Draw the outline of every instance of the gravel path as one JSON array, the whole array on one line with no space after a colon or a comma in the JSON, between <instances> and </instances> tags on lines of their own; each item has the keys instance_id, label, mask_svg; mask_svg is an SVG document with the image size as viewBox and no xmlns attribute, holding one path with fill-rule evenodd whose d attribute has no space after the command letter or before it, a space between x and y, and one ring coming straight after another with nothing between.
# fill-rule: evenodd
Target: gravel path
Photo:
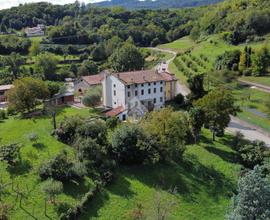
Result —
<instances>
[{"instance_id":1,"label":"gravel path","mask_svg":"<svg viewBox=\"0 0 270 220\"><path fill-rule=\"evenodd\" d=\"M237 132L241 132L244 136L247 139L253 141L258 140L262 141L266 143L269 148L270 146L270 134L255 126L237 118L232 116L231 119L231 121L228 128L226 128L227 131L234 134Z\"/></svg>"}]
</instances>

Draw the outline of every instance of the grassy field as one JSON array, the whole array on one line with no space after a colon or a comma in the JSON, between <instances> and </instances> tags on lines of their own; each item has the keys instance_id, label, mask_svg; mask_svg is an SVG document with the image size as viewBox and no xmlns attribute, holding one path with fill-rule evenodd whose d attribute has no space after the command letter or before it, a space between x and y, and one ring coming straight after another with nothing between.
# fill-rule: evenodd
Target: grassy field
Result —
<instances>
[{"instance_id":1,"label":"grassy field","mask_svg":"<svg viewBox=\"0 0 270 220\"><path fill-rule=\"evenodd\" d=\"M138 205L142 205L142 210L147 219L154 219L156 214L156 203L160 200L164 206L170 204L168 219L223 219L233 193L236 188L236 184L240 168L234 151L229 148L231 137L227 136L220 138L215 142L211 142L211 135L208 131L204 131L200 144L187 146L183 161L172 163L139 167L123 167L118 170L113 184L101 192L91 203L80 219L131 219L131 213L135 212ZM50 135L52 128L51 117L44 116L31 119L20 119L13 116L0 124L0 130L1 144L17 141L23 145L21 150L22 162L14 169L7 168L4 164L0 163L0 178L6 183L13 181L13 186L25 194L21 208L15 193L8 187L8 193L4 195L4 201L12 206L11 219L31 219L29 213L38 219L47 219L44 214L44 206L45 196L42 190L42 183L38 175L38 169L41 163L49 159L65 148L72 156L73 150L69 147L59 142ZM65 184L63 193L57 197L57 203L66 202L74 205L93 184L91 180L86 178L82 183ZM78 110L71 108L58 108L57 113L57 120L58 124L64 117L78 114L86 117L91 114L88 109ZM35 131L39 136L39 147L34 147L28 139L28 134ZM57 210L52 204L48 204L47 213L51 219L57 219ZM173 188L178 190L173 193L169 190Z\"/></svg>"},{"instance_id":2,"label":"grassy field","mask_svg":"<svg viewBox=\"0 0 270 220\"><path fill-rule=\"evenodd\" d=\"M136 207L141 204L145 219L156 219L156 205L158 201L162 201L163 206L170 204L168 219L175 220L188 219L196 220L223 219L235 189L240 167L237 161L235 152L228 147L230 144L230 136L221 137L215 142L211 142L211 134L204 130L204 136L199 144L188 146L182 162L161 165L138 167L124 167L120 169L113 184L101 193L101 195L90 203L86 213L80 219L84 220L93 219L106 220L131 219L131 215L138 210ZM171 193L170 189L174 188L178 189L176 193Z\"/></svg>"},{"instance_id":3,"label":"grassy field","mask_svg":"<svg viewBox=\"0 0 270 220\"><path fill-rule=\"evenodd\" d=\"M45 196L42 190L42 183L38 176L38 169L41 163L51 158L65 148L71 155L72 151L71 148L59 142L53 137L50 134L53 128L52 125L52 121L50 116L43 116L30 119L19 119L15 117L12 117L0 123L0 143L2 144L15 142L22 144L21 153L22 161L14 168L4 168L6 167L4 163L0 163L0 180L5 183L9 183L13 182L13 188L23 193L24 197L22 201L22 208L19 207L19 201L10 184L7 188L8 192L4 197L4 201L11 205L11 215L10 219L33 219L26 212L30 213L38 219L48 219L44 214L44 202ZM76 203L80 198L89 188L92 184L91 180L85 178L85 181L77 184L75 183L66 184L64 187L64 192L57 199L58 202L68 202L70 205ZM85 109L81 110L66 107L66 108L57 108L57 121L58 123L66 116L77 114L84 116L90 115L89 110ZM39 135L38 146L33 146L31 142L27 139L30 132L34 132ZM53 219L57 219L57 211L53 205L49 203L48 208L48 215Z\"/></svg>"}]
</instances>

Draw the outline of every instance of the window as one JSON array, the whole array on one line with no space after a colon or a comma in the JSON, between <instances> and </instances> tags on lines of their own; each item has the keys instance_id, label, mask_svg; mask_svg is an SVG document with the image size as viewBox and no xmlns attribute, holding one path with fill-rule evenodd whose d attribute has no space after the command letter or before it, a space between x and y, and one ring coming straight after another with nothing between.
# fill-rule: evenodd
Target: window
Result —
<instances>
[{"instance_id":1,"label":"window","mask_svg":"<svg viewBox=\"0 0 270 220\"><path fill-rule=\"evenodd\" d=\"M163 103L163 97L160 97L160 102Z\"/></svg>"},{"instance_id":2,"label":"window","mask_svg":"<svg viewBox=\"0 0 270 220\"><path fill-rule=\"evenodd\" d=\"M144 90L141 90L141 95L144 95Z\"/></svg>"},{"instance_id":3,"label":"window","mask_svg":"<svg viewBox=\"0 0 270 220\"><path fill-rule=\"evenodd\" d=\"M116 105L116 102L113 103Z\"/></svg>"},{"instance_id":4,"label":"window","mask_svg":"<svg viewBox=\"0 0 270 220\"><path fill-rule=\"evenodd\" d=\"M155 105L156 103L156 99L155 97L153 101L154 103Z\"/></svg>"},{"instance_id":5,"label":"window","mask_svg":"<svg viewBox=\"0 0 270 220\"><path fill-rule=\"evenodd\" d=\"M130 89L130 85L128 85L127 88Z\"/></svg>"},{"instance_id":6,"label":"window","mask_svg":"<svg viewBox=\"0 0 270 220\"><path fill-rule=\"evenodd\" d=\"M124 113L122 116L122 120L125 121L126 119L126 115Z\"/></svg>"},{"instance_id":7,"label":"window","mask_svg":"<svg viewBox=\"0 0 270 220\"><path fill-rule=\"evenodd\" d=\"M114 83L113 87L115 88L116 86Z\"/></svg>"},{"instance_id":8,"label":"window","mask_svg":"<svg viewBox=\"0 0 270 220\"><path fill-rule=\"evenodd\" d=\"M141 87L144 87L144 84L141 84Z\"/></svg>"},{"instance_id":9,"label":"window","mask_svg":"<svg viewBox=\"0 0 270 220\"><path fill-rule=\"evenodd\" d=\"M114 96L116 96L116 90L114 90Z\"/></svg>"},{"instance_id":10,"label":"window","mask_svg":"<svg viewBox=\"0 0 270 220\"><path fill-rule=\"evenodd\" d=\"M136 89L135 94L135 96L138 96L138 91Z\"/></svg>"},{"instance_id":11,"label":"window","mask_svg":"<svg viewBox=\"0 0 270 220\"><path fill-rule=\"evenodd\" d=\"M160 84L162 85L163 83L161 80Z\"/></svg>"},{"instance_id":12,"label":"window","mask_svg":"<svg viewBox=\"0 0 270 220\"><path fill-rule=\"evenodd\" d=\"M148 83L148 86L152 85L150 84L152 83Z\"/></svg>"},{"instance_id":13,"label":"window","mask_svg":"<svg viewBox=\"0 0 270 220\"><path fill-rule=\"evenodd\" d=\"M154 85L156 85L156 82L154 82Z\"/></svg>"},{"instance_id":14,"label":"window","mask_svg":"<svg viewBox=\"0 0 270 220\"><path fill-rule=\"evenodd\" d=\"M160 92L163 92L163 87L160 87Z\"/></svg>"},{"instance_id":15,"label":"window","mask_svg":"<svg viewBox=\"0 0 270 220\"><path fill-rule=\"evenodd\" d=\"M136 89L137 88L137 84L135 84Z\"/></svg>"},{"instance_id":16,"label":"window","mask_svg":"<svg viewBox=\"0 0 270 220\"><path fill-rule=\"evenodd\" d=\"M128 90L127 96L130 97L130 92Z\"/></svg>"},{"instance_id":17,"label":"window","mask_svg":"<svg viewBox=\"0 0 270 220\"><path fill-rule=\"evenodd\" d=\"M148 94L151 94L151 89L148 89Z\"/></svg>"},{"instance_id":18,"label":"window","mask_svg":"<svg viewBox=\"0 0 270 220\"><path fill-rule=\"evenodd\" d=\"M156 88L154 88L154 93L156 93Z\"/></svg>"}]
</instances>

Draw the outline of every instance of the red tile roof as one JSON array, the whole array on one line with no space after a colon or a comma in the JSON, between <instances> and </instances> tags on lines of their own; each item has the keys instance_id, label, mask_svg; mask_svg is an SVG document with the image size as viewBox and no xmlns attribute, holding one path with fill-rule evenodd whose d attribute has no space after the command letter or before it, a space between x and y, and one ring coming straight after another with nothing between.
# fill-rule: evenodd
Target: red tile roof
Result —
<instances>
[{"instance_id":1,"label":"red tile roof","mask_svg":"<svg viewBox=\"0 0 270 220\"><path fill-rule=\"evenodd\" d=\"M165 81L177 81L177 79L174 74L173 74L166 72L161 72L160 74L163 78Z\"/></svg>"},{"instance_id":2,"label":"red tile roof","mask_svg":"<svg viewBox=\"0 0 270 220\"><path fill-rule=\"evenodd\" d=\"M155 71L153 70L144 70L140 71L125 72L115 73L111 74L120 80L125 84L128 85L135 84L139 84L151 82L163 81L164 80L162 76Z\"/></svg>"},{"instance_id":3,"label":"red tile roof","mask_svg":"<svg viewBox=\"0 0 270 220\"><path fill-rule=\"evenodd\" d=\"M88 83L90 85L97 85L101 84L103 79L104 79L105 74L101 73L100 74L85 76L82 77L82 79Z\"/></svg>"},{"instance_id":4,"label":"red tile roof","mask_svg":"<svg viewBox=\"0 0 270 220\"><path fill-rule=\"evenodd\" d=\"M124 111L124 108L121 106L118 107L111 110L104 114L106 114L106 116L113 117L118 115Z\"/></svg>"}]
</instances>

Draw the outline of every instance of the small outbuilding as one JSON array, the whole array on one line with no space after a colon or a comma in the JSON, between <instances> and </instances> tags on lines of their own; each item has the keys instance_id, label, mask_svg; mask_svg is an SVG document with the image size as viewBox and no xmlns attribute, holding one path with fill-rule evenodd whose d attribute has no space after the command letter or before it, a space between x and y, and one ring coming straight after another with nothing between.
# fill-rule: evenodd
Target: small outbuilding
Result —
<instances>
[{"instance_id":1,"label":"small outbuilding","mask_svg":"<svg viewBox=\"0 0 270 220\"><path fill-rule=\"evenodd\" d=\"M57 94L52 98L49 101L50 104L56 106L70 104L74 103L74 94L71 92L65 92L67 93Z\"/></svg>"}]
</instances>

